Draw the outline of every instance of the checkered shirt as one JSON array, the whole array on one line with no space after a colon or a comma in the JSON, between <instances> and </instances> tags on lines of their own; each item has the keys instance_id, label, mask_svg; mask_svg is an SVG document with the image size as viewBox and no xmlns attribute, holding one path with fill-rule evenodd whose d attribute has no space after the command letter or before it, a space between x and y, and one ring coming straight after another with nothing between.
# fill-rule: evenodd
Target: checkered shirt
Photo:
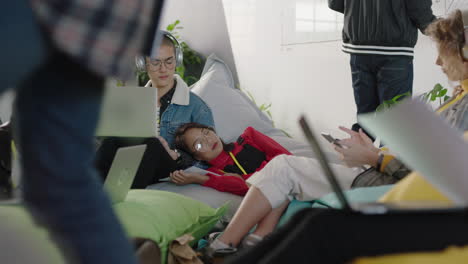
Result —
<instances>
[{"instance_id":1,"label":"checkered shirt","mask_svg":"<svg viewBox=\"0 0 468 264\"><path fill-rule=\"evenodd\" d=\"M89 69L104 76L113 76L125 79L130 77L133 69L135 55L140 54L143 44L154 32L148 37L149 29L152 22L153 8L156 0L30 0L39 22L50 36L51 41L55 47L74 58Z\"/></svg>"}]
</instances>

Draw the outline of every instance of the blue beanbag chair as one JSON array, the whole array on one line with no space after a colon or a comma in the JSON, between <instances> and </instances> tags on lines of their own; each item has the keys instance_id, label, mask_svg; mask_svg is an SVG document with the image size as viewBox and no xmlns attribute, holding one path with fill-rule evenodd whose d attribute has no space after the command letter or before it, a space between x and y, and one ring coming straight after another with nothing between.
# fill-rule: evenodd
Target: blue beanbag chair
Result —
<instances>
[{"instance_id":1,"label":"blue beanbag chair","mask_svg":"<svg viewBox=\"0 0 468 264\"><path fill-rule=\"evenodd\" d=\"M317 200L309 201L301 201L293 200L290 204L278 223L278 227L284 225L294 214L303 209L308 208L340 208L342 207L335 193L330 193ZM367 187L358 188L350 190L344 192L349 202L356 203L375 202L390 189L394 185L383 185L385 186Z\"/></svg>"}]
</instances>

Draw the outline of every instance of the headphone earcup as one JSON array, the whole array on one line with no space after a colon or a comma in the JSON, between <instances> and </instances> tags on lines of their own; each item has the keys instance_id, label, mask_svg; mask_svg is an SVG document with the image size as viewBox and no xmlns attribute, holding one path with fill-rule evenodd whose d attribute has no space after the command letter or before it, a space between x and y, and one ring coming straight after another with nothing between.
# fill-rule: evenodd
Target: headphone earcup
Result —
<instances>
[{"instance_id":1,"label":"headphone earcup","mask_svg":"<svg viewBox=\"0 0 468 264\"><path fill-rule=\"evenodd\" d=\"M465 44L461 51L462 53L463 58L466 60L468 60L468 10L461 10L462 16L462 20L464 25L464 30Z\"/></svg>"},{"instance_id":2,"label":"headphone earcup","mask_svg":"<svg viewBox=\"0 0 468 264\"><path fill-rule=\"evenodd\" d=\"M135 64L138 71L146 71L146 61L144 56L136 56L135 59Z\"/></svg>"},{"instance_id":3,"label":"headphone earcup","mask_svg":"<svg viewBox=\"0 0 468 264\"><path fill-rule=\"evenodd\" d=\"M181 46L179 45L178 45L174 48L176 49L175 53L176 59L176 67L178 67L183 65L183 50Z\"/></svg>"},{"instance_id":4,"label":"headphone earcup","mask_svg":"<svg viewBox=\"0 0 468 264\"><path fill-rule=\"evenodd\" d=\"M176 67L182 66L183 64L183 49L179 42L173 35L166 31L161 30L162 35L167 38L174 44L175 53ZM135 59L135 64L138 71L146 71L146 61L144 56L136 56Z\"/></svg>"}]
</instances>

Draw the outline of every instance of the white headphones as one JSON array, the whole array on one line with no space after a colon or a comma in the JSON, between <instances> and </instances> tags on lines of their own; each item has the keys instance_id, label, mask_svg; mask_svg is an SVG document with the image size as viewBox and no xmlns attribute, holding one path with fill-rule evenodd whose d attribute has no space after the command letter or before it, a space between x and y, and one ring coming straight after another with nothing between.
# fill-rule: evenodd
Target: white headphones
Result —
<instances>
[{"instance_id":1,"label":"white headphones","mask_svg":"<svg viewBox=\"0 0 468 264\"><path fill-rule=\"evenodd\" d=\"M182 66L183 62L183 49L179 41L170 33L166 31L162 30L161 29L158 33L158 34L162 34L164 38L168 39L173 43L175 52L176 67ZM146 71L146 61L144 56L137 56L136 55L135 60L136 67L138 71Z\"/></svg>"},{"instance_id":2,"label":"white headphones","mask_svg":"<svg viewBox=\"0 0 468 264\"><path fill-rule=\"evenodd\" d=\"M465 42L464 46L461 49L461 54L464 60L468 60L468 10L461 11L462 13L462 18L464 26L464 30Z\"/></svg>"}]
</instances>

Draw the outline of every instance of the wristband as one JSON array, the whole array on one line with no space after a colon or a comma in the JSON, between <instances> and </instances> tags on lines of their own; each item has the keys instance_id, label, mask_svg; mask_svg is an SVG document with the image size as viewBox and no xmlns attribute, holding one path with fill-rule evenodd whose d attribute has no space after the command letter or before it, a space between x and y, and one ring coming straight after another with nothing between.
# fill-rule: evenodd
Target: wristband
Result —
<instances>
[{"instance_id":1,"label":"wristband","mask_svg":"<svg viewBox=\"0 0 468 264\"><path fill-rule=\"evenodd\" d=\"M384 158L384 154L379 154L379 155L376 166L376 170L380 172L381 171L382 163Z\"/></svg>"}]
</instances>

